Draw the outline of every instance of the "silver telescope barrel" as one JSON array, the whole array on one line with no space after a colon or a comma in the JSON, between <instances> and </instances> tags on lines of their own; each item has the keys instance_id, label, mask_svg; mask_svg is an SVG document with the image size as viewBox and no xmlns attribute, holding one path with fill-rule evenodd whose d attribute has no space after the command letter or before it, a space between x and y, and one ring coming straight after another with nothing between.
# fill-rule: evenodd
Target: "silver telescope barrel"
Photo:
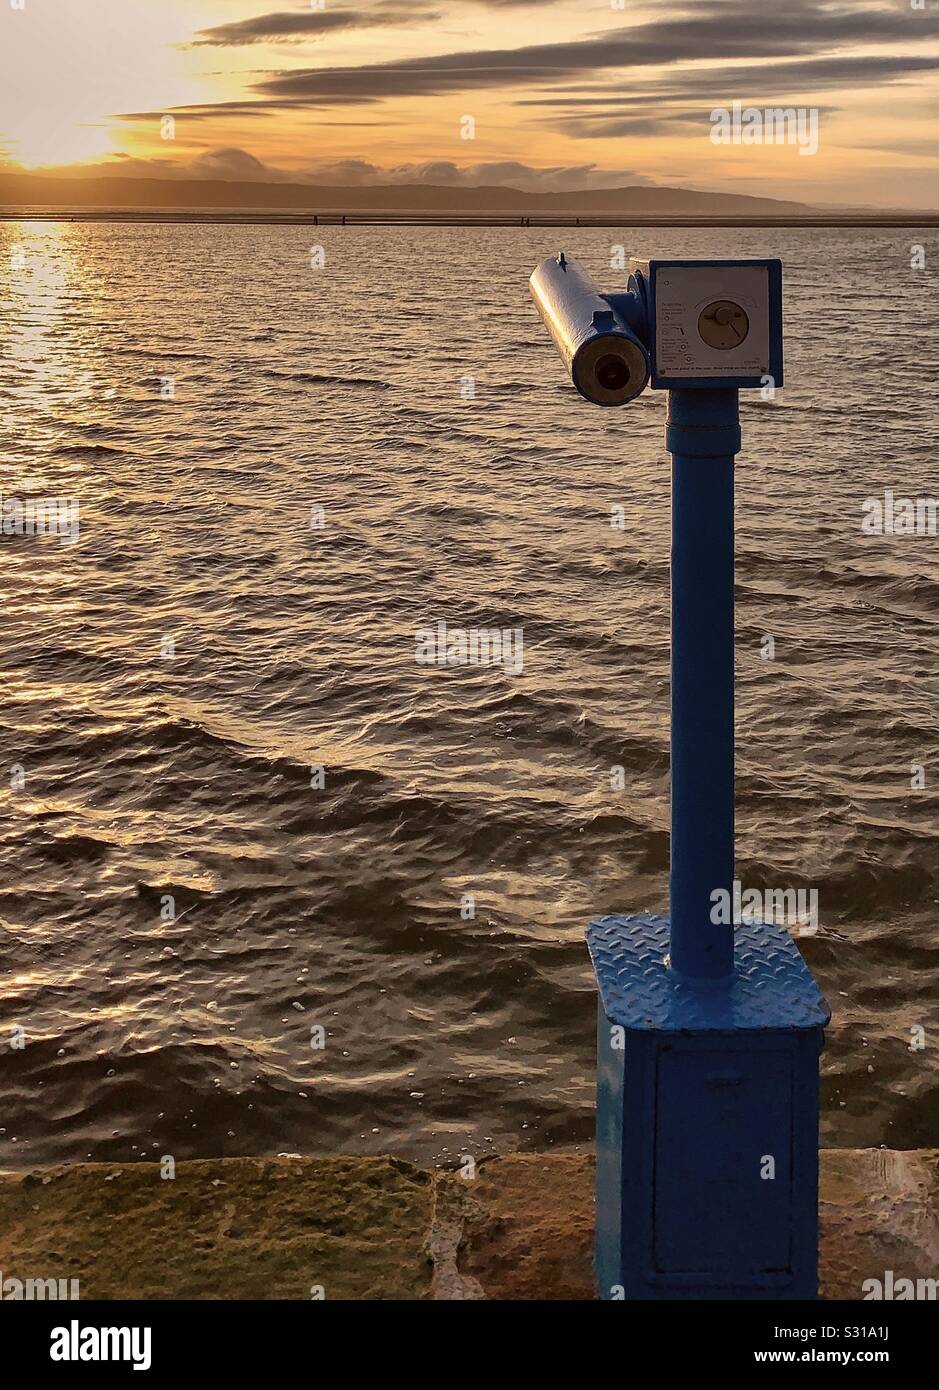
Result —
<instances>
[{"instance_id":1,"label":"silver telescope barrel","mask_svg":"<svg viewBox=\"0 0 939 1390\"><path fill-rule=\"evenodd\" d=\"M649 380L650 362L646 349L627 323L601 294L581 266L562 252L556 257L547 259L537 266L529 281L531 294L578 392L591 403L607 406L623 405L641 393Z\"/></svg>"}]
</instances>

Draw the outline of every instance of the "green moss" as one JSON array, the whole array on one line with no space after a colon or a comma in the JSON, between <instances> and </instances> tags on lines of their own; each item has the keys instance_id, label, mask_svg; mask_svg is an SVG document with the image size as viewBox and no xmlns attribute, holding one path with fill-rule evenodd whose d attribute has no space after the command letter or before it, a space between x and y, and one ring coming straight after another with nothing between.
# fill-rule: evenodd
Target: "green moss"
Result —
<instances>
[{"instance_id":1,"label":"green moss","mask_svg":"<svg viewBox=\"0 0 939 1390\"><path fill-rule=\"evenodd\" d=\"M391 1158L275 1159L180 1162L173 1180L162 1180L158 1164L108 1165L93 1164L0 1179L0 1269L5 1277L79 1278L81 1298L186 1298L309 1299L312 1285L322 1286L326 1299L417 1299L429 1297L432 1267L424 1246L430 1223L432 1188L429 1173Z\"/></svg>"}]
</instances>

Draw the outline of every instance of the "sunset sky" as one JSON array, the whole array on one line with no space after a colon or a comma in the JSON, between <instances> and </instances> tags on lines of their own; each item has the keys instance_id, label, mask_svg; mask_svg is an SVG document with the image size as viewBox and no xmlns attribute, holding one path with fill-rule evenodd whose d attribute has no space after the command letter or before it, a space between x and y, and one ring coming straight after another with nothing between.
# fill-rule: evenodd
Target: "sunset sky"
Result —
<instances>
[{"instance_id":1,"label":"sunset sky","mask_svg":"<svg viewBox=\"0 0 939 1390\"><path fill-rule=\"evenodd\" d=\"M272 178L335 183L406 181L501 183L536 190L656 183L833 203L939 208L939 0L778 0L690 0L677 5L608 0L336 0L264 5L264 0L0 0L0 161L9 169L68 168L140 175ZM757 106L801 105L819 108L820 149L807 158L794 146L716 146L709 141L711 108L736 101ZM160 138L170 114L176 123L172 139ZM474 139L464 138L468 115L475 123Z\"/></svg>"}]
</instances>

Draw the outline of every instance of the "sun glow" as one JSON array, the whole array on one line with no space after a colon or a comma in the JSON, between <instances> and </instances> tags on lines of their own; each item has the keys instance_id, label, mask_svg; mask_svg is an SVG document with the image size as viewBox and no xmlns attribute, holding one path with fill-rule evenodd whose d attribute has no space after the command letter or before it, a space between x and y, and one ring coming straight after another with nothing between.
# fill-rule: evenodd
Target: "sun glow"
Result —
<instances>
[{"instance_id":1,"label":"sun glow","mask_svg":"<svg viewBox=\"0 0 939 1390\"><path fill-rule=\"evenodd\" d=\"M113 151L113 143L107 132L98 128L67 125L63 127L53 119L47 124L40 124L33 117L18 129L11 122L7 124L7 141L10 157L27 170L95 160L105 156Z\"/></svg>"},{"instance_id":2,"label":"sun glow","mask_svg":"<svg viewBox=\"0 0 939 1390\"><path fill-rule=\"evenodd\" d=\"M138 0L97 0L89 6L70 0L29 0L22 10L13 10L5 0L0 5L0 53L3 59L0 80L0 137L5 155L27 168L96 161L127 145L127 132L119 118L123 112L156 111L206 97L206 81L197 77L195 55L179 46L189 38L197 4L190 4L188 16L175 5Z\"/></svg>"}]
</instances>

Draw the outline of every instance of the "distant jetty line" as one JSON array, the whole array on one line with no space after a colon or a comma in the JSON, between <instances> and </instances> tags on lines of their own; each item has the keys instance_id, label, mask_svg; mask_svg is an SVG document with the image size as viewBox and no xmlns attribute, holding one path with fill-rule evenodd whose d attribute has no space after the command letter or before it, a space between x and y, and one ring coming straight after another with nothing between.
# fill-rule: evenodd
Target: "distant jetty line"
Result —
<instances>
[{"instance_id":1,"label":"distant jetty line","mask_svg":"<svg viewBox=\"0 0 939 1390\"><path fill-rule=\"evenodd\" d=\"M196 209L0 207L0 220L23 221L304 226L415 226L438 227L587 228L621 227L846 228L919 228L939 226L939 212L894 212L881 214L745 215L635 214L454 214L357 210L353 212Z\"/></svg>"}]
</instances>

